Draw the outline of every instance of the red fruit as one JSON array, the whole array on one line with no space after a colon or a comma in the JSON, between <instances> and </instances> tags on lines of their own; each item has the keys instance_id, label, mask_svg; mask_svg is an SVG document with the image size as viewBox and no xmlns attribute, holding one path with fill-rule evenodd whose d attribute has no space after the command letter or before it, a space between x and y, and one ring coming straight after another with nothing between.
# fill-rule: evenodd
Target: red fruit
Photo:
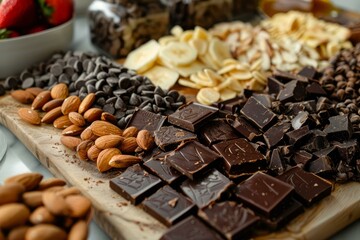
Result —
<instances>
[{"instance_id":1,"label":"red fruit","mask_svg":"<svg viewBox=\"0 0 360 240\"><path fill-rule=\"evenodd\" d=\"M32 27L28 30L25 32L28 34L37 33L45 30L48 28L44 25L37 25L33 27Z\"/></svg>"},{"instance_id":2,"label":"red fruit","mask_svg":"<svg viewBox=\"0 0 360 240\"><path fill-rule=\"evenodd\" d=\"M0 28L21 27L25 27L30 25L34 23L36 19L36 9L35 0L0 0Z\"/></svg>"},{"instance_id":3,"label":"red fruit","mask_svg":"<svg viewBox=\"0 0 360 240\"><path fill-rule=\"evenodd\" d=\"M50 24L55 25L59 25L71 19L73 14L73 1L71 0L38 0L43 14L47 19Z\"/></svg>"},{"instance_id":4,"label":"red fruit","mask_svg":"<svg viewBox=\"0 0 360 240\"><path fill-rule=\"evenodd\" d=\"M1 39L14 38L20 36L20 34L18 32L10 30L4 29L0 29L0 41Z\"/></svg>"}]
</instances>

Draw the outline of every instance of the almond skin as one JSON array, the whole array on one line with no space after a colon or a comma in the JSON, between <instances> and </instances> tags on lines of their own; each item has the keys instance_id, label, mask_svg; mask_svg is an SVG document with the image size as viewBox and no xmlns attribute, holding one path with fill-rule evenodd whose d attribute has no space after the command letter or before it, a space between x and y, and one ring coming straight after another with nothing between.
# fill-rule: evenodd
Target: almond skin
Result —
<instances>
[{"instance_id":1,"label":"almond skin","mask_svg":"<svg viewBox=\"0 0 360 240\"><path fill-rule=\"evenodd\" d=\"M65 198L71 195L76 195L80 194L80 192L78 188L74 187L70 187L58 192L57 194Z\"/></svg>"},{"instance_id":2,"label":"almond skin","mask_svg":"<svg viewBox=\"0 0 360 240\"><path fill-rule=\"evenodd\" d=\"M91 146L88 150L87 153L88 158L92 161L97 161L97 159L99 155L102 150L102 149L97 148L96 145Z\"/></svg>"},{"instance_id":3,"label":"almond skin","mask_svg":"<svg viewBox=\"0 0 360 240\"><path fill-rule=\"evenodd\" d=\"M11 240L21 240L25 239L26 231L28 230L29 226L20 226L12 229L11 230L8 234L8 238L6 239Z\"/></svg>"},{"instance_id":4,"label":"almond skin","mask_svg":"<svg viewBox=\"0 0 360 240\"><path fill-rule=\"evenodd\" d=\"M42 200L42 196L43 192L41 191L32 191L24 193L22 197L23 199L24 204L31 208L35 208L41 206L43 204Z\"/></svg>"},{"instance_id":5,"label":"almond skin","mask_svg":"<svg viewBox=\"0 0 360 240\"><path fill-rule=\"evenodd\" d=\"M76 112L70 112L69 114L69 118L72 123L77 126L82 127L86 124L85 118L80 114Z\"/></svg>"},{"instance_id":6,"label":"almond skin","mask_svg":"<svg viewBox=\"0 0 360 240\"><path fill-rule=\"evenodd\" d=\"M66 128L62 131L62 135L67 136L79 136L82 132L85 129L82 127L80 127L76 125L72 125Z\"/></svg>"},{"instance_id":7,"label":"almond skin","mask_svg":"<svg viewBox=\"0 0 360 240\"><path fill-rule=\"evenodd\" d=\"M51 223L55 223L55 216L49 212L49 210L43 206L40 206L34 210L30 216L30 219L29 219L32 224L36 224Z\"/></svg>"},{"instance_id":8,"label":"almond skin","mask_svg":"<svg viewBox=\"0 0 360 240\"><path fill-rule=\"evenodd\" d=\"M68 97L69 93L67 85L63 83L62 83L55 85L51 90L51 97L54 99L64 99Z\"/></svg>"},{"instance_id":9,"label":"almond skin","mask_svg":"<svg viewBox=\"0 0 360 240\"><path fill-rule=\"evenodd\" d=\"M25 91L30 93L35 96L39 95L41 92L45 91L44 89L37 87L33 87L25 89Z\"/></svg>"},{"instance_id":10,"label":"almond skin","mask_svg":"<svg viewBox=\"0 0 360 240\"><path fill-rule=\"evenodd\" d=\"M125 129L124 128L123 134L122 136L126 138L131 137L136 137L139 131L136 127L132 126L130 127L129 127Z\"/></svg>"},{"instance_id":11,"label":"almond skin","mask_svg":"<svg viewBox=\"0 0 360 240\"><path fill-rule=\"evenodd\" d=\"M60 142L66 147L74 151L76 150L77 146L81 143L81 139L76 137L68 136L63 136L60 138Z\"/></svg>"},{"instance_id":12,"label":"almond skin","mask_svg":"<svg viewBox=\"0 0 360 240\"><path fill-rule=\"evenodd\" d=\"M78 112L81 114L85 113L88 109L90 109L94 102L95 102L96 98L95 94L93 93L91 93L87 95L82 101L79 107Z\"/></svg>"},{"instance_id":13,"label":"almond skin","mask_svg":"<svg viewBox=\"0 0 360 240\"><path fill-rule=\"evenodd\" d=\"M57 107L51 110L45 114L41 120L42 124L43 123L51 124L52 123L57 119L63 115L61 111L61 106L60 106L58 107Z\"/></svg>"},{"instance_id":14,"label":"almond skin","mask_svg":"<svg viewBox=\"0 0 360 240\"><path fill-rule=\"evenodd\" d=\"M83 196L79 195L71 195L67 197L66 196L65 200L68 205L70 209L70 217L78 218L82 218L83 217L90 211L91 207L91 201Z\"/></svg>"},{"instance_id":15,"label":"almond skin","mask_svg":"<svg viewBox=\"0 0 360 240\"><path fill-rule=\"evenodd\" d=\"M31 108L35 110L40 109L48 102L51 100L51 96L50 91L44 91L40 93L36 96L36 97L32 103L32 107Z\"/></svg>"},{"instance_id":16,"label":"almond skin","mask_svg":"<svg viewBox=\"0 0 360 240\"><path fill-rule=\"evenodd\" d=\"M72 125L72 122L70 121L68 116L67 115L63 115L65 116L62 116L58 118L53 122L53 126L56 128L60 129L64 129Z\"/></svg>"},{"instance_id":17,"label":"almond skin","mask_svg":"<svg viewBox=\"0 0 360 240\"><path fill-rule=\"evenodd\" d=\"M68 216L70 213L70 209L65 200L65 198L54 192L45 191L44 193L43 191L42 200L44 205L51 214L58 216Z\"/></svg>"},{"instance_id":18,"label":"almond skin","mask_svg":"<svg viewBox=\"0 0 360 240\"><path fill-rule=\"evenodd\" d=\"M90 126L85 129L84 130L81 134L80 137L82 140L90 140L94 141L99 137L95 135L94 135L90 127Z\"/></svg>"},{"instance_id":19,"label":"almond skin","mask_svg":"<svg viewBox=\"0 0 360 240\"><path fill-rule=\"evenodd\" d=\"M151 131L145 130L141 130L137 135L136 139L138 146L145 150L147 150L151 149L154 144L154 139L150 132Z\"/></svg>"},{"instance_id":20,"label":"almond skin","mask_svg":"<svg viewBox=\"0 0 360 240\"><path fill-rule=\"evenodd\" d=\"M94 121L90 126L93 133L94 134L100 137L100 136L111 135L117 135L121 136L122 134L122 130L113 124L103 121Z\"/></svg>"},{"instance_id":21,"label":"almond skin","mask_svg":"<svg viewBox=\"0 0 360 240\"><path fill-rule=\"evenodd\" d=\"M52 187L59 186L65 186L66 184L66 183L63 179L57 178L48 178L50 179L45 179L41 181L39 185L37 190L43 190L48 189Z\"/></svg>"},{"instance_id":22,"label":"almond skin","mask_svg":"<svg viewBox=\"0 0 360 240\"><path fill-rule=\"evenodd\" d=\"M87 160L89 159L87 154L89 149L94 145L94 142L91 140L87 140L83 141L78 145L76 150L77 152L77 154L80 160Z\"/></svg>"},{"instance_id":23,"label":"almond skin","mask_svg":"<svg viewBox=\"0 0 360 240\"><path fill-rule=\"evenodd\" d=\"M100 149L114 148L115 147L119 145L124 139L125 138L118 135L106 135L101 137L100 137L95 140L95 145Z\"/></svg>"},{"instance_id":24,"label":"almond skin","mask_svg":"<svg viewBox=\"0 0 360 240\"><path fill-rule=\"evenodd\" d=\"M60 240L66 240L67 236L66 232L62 229L56 226L49 224L40 224L29 228L27 232L26 233L25 239L28 240L55 240L53 239Z\"/></svg>"},{"instance_id":25,"label":"almond skin","mask_svg":"<svg viewBox=\"0 0 360 240\"><path fill-rule=\"evenodd\" d=\"M101 120L106 121L111 123L116 124L117 120L115 116L107 112L103 112L101 115Z\"/></svg>"},{"instance_id":26,"label":"almond skin","mask_svg":"<svg viewBox=\"0 0 360 240\"><path fill-rule=\"evenodd\" d=\"M109 149L102 150L99 155L97 159L97 167L100 172L104 172L111 169L111 167L109 164L110 161L113 156L121 154L120 150L116 148L107 148Z\"/></svg>"},{"instance_id":27,"label":"almond skin","mask_svg":"<svg viewBox=\"0 0 360 240\"><path fill-rule=\"evenodd\" d=\"M85 220L80 220L74 224L71 228L68 236L68 240L86 240L88 236L88 226Z\"/></svg>"},{"instance_id":28,"label":"almond skin","mask_svg":"<svg viewBox=\"0 0 360 240\"><path fill-rule=\"evenodd\" d=\"M116 155L112 157L109 163L110 166L116 168L126 168L131 166L137 163L141 162L141 160L139 157L131 155Z\"/></svg>"},{"instance_id":29,"label":"almond skin","mask_svg":"<svg viewBox=\"0 0 360 240\"><path fill-rule=\"evenodd\" d=\"M128 153L134 153L134 152L138 146L137 142L135 137L127 137L129 138L125 138L122 142L120 146L120 148L121 152Z\"/></svg>"},{"instance_id":30,"label":"almond skin","mask_svg":"<svg viewBox=\"0 0 360 240\"><path fill-rule=\"evenodd\" d=\"M9 183L2 186L0 186L0 206L8 203L12 203L20 201L21 195L25 190L25 188L22 184L13 182L15 183Z\"/></svg>"},{"instance_id":31,"label":"almond skin","mask_svg":"<svg viewBox=\"0 0 360 240\"><path fill-rule=\"evenodd\" d=\"M18 114L22 120L33 125L40 125L41 123L41 119L39 115L36 111L29 108L21 108L18 110Z\"/></svg>"},{"instance_id":32,"label":"almond skin","mask_svg":"<svg viewBox=\"0 0 360 240\"><path fill-rule=\"evenodd\" d=\"M15 227L20 226L25 224L29 218L30 214L30 211L24 204L14 203L4 205L0 206L0 229L10 229Z\"/></svg>"},{"instance_id":33,"label":"almond skin","mask_svg":"<svg viewBox=\"0 0 360 240\"><path fill-rule=\"evenodd\" d=\"M62 103L63 103L64 99L54 99L52 100L51 100L45 104L42 108L42 109L44 112L48 112L53 109L59 107L61 107Z\"/></svg>"},{"instance_id":34,"label":"almond skin","mask_svg":"<svg viewBox=\"0 0 360 240\"><path fill-rule=\"evenodd\" d=\"M77 96L69 96L69 97L65 99L62 105L62 112L64 115L68 115L71 112L77 112L81 103L81 101L79 97Z\"/></svg>"},{"instance_id":35,"label":"almond skin","mask_svg":"<svg viewBox=\"0 0 360 240\"><path fill-rule=\"evenodd\" d=\"M29 92L22 90L16 90L11 92L11 96L16 100L21 103L26 104L31 104L34 100L34 95Z\"/></svg>"},{"instance_id":36,"label":"almond skin","mask_svg":"<svg viewBox=\"0 0 360 240\"><path fill-rule=\"evenodd\" d=\"M21 174L5 179L5 184L12 183L17 183L23 185L25 189L25 191L30 191L35 189L36 188L37 188L43 177L41 174L35 173L25 173Z\"/></svg>"},{"instance_id":37,"label":"almond skin","mask_svg":"<svg viewBox=\"0 0 360 240\"><path fill-rule=\"evenodd\" d=\"M101 119L101 115L103 112L103 110L98 108L90 108L92 109L88 109L84 114L84 117L87 122L91 122L90 123Z\"/></svg>"}]
</instances>

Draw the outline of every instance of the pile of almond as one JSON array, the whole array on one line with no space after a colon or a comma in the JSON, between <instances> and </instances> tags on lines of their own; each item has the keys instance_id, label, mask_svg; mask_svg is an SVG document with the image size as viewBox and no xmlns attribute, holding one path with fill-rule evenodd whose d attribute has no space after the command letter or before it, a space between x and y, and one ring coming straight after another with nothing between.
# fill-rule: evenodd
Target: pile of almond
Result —
<instances>
[{"instance_id":1,"label":"pile of almond","mask_svg":"<svg viewBox=\"0 0 360 240\"><path fill-rule=\"evenodd\" d=\"M65 188L66 182L60 179L56 178L47 179L43 180L43 176L37 173L26 173L15 176L9 178L4 181L4 185L0 185L0 240L16 240L20 239L33 240L83 240L87 239L88 231L88 226L92 213L90 200L81 195L79 190L73 187Z\"/></svg>"},{"instance_id":2,"label":"pile of almond","mask_svg":"<svg viewBox=\"0 0 360 240\"><path fill-rule=\"evenodd\" d=\"M81 101L78 96L69 96L68 86L61 83L56 85L50 90L45 90L37 88L31 88L24 90L16 90L11 93L12 97L22 103L27 104L32 104L30 108L21 108L17 111L20 118L29 123L35 125L39 125L42 123L51 124L58 129L62 129L61 143L67 147L76 151L81 160L90 160L96 162L97 167L100 172L106 171L112 168L125 168L139 162L140 158L134 155L145 150L150 150L154 144L154 140L149 131L145 130L140 131L133 126L123 130L115 126L116 120L115 116L106 112L98 108L91 108L96 98L94 93L90 93Z\"/></svg>"}]
</instances>

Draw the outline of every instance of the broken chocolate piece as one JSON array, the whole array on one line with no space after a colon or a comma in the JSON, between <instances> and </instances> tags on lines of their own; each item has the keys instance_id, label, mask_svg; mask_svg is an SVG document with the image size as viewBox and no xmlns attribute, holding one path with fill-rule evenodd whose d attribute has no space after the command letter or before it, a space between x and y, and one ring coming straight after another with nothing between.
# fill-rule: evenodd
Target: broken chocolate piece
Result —
<instances>
[{"instance_id":1,"label":"broken chocolate piece","mask_svg":"<svg viewBox=\"0 0 360 240\"><path fill-rule=\"evenodd\" d=\"M304 67L296 74L310 79L314 79L317 75L318 73L317 71L314 67L310 66L306 66Z\"/></svg>"},{"instance_id":2,"label":"broken chocolate piece","mask_svg":"<svg viewBox=\"0 0 360 240\"><path fill-rule=\"evenodd\" d=\"M276 94L276 95L284 88L284 84L279 81L273 77L268 77L268 82L267 87L268 85L268 90L269 94Z\"/></svg>"},{"instance_id":3,"label":"broken chocolate piece","mask_svg":"<svg viewBox=\"0 0 360 240\"><path fill-rule=\"evenodd\" d=\"M291 124L294 130L296 130L300 128L304 125L310 125L309 120L309 113L306 111L301 111L291 120Z\"/></svg>"},{"instance_id":4,"label":"broken chocolate piece","mask_svg":"<svg viewBox=\"0 0 360 240\"><path fill-rule=\"evenodd\" d=\"M303 83L299 81L295 80L293 80L286 84L285 85L284 89L281 90L278 95L278 100L283 103L292 102L296 102L304 100L305 96L305 88Z\"/></svg>"},{"instance_id":5,"label":"broken chocolate piece","mask_svg":"<svg viewBox=\"0 0 360 240\"><path fill-rule=\"evenodd\" d=\"M207 146L210 146L214 144L214 143L221 142L221 141L234 139L240 137L233 130L230 125L226 123L224 119L218 120L212 120L207 123L199 130L198 135L201 142Z\"/></svg>"},{"instance_id":6,"label":"broken chocolate piece","mask_svg":"<svg viewBox=\"0 0 360 240\"><path fill-rule=\"evenodd\" d=\"M174 185L185 179L185 176L180 173L180 172L173 168L167 163L164 161L157 158L152 158L144 163L144 167L152 173L160 178L168 184L173 185ZM165 155L162 156L165 157ZM167 154L169 153L164 153Z\"/></svg>"},{"instance_id":7,"label":"broken chocolate piece","mask_svg":"<svg viewBox=\"0 0 360 240\"><path fill-rule=\"evenodd\" d=\"M285 167L281 158L280 153L278 149L274 149L271 154L270 162L268 168L277 175L279 175L283 173L285 169Z\"/></svg>"},{"instance_id":8,"label":"broken chocolate piece","mask_svg":"<svg viewBox=\"0 0 360 240\"><path fill-rule=\"evenodd\" d=\"M263 136L268 148L272 148L282 141L286 132L290 130L291 126L290 123L280 123L273 126L266 131Z\"/></svg>"},{"instance_id":9,"label":"broken chocolate piece","mask_svg":"<svg viewBox=\"0 0 360 240\"><path fill-rule=\"evenodd\" d=\"M166 151L176 148L181 142L183 142L197 139L197 135L193 133L186 131L182 129L171 126L165 126L163 127L162 127L158 130L154 132L154 136L156 145L163 150Z\"/></svg>"},{"instance_id":10,"label":"broken chocolate piece","mask_svg":"<svg viewBox=\"0 0 360 240\"><path fill-rule=\"evenodd\" d=\"M332 162L329 156L322 156L308 163L308 170L311 172L323 177L328 178L332 175L334 171L333 170Z\"/></svg>"},{"instance_id":11,"label":"broken chocolate piece","mask_svg":"<svg viewBox=\"0 0 360 240\"><path fill-rule=\"evenodd\" d=\"M293 145L301 145L306 141L310 134L309 128L307 125L295 130L291 131L287 133L286 134L286 135L288 138L289 143Z\"/></svg>"},{"instance_id":12,"label":"broken chocolate piece","mask_svg":"<svg viewBox=\"0 0 360 240\"><path fill-rule=\"evenodd\" d=\"M333 145L338 149L338 153L341 159L345 161L345 162L349 164L353 162L354 158L357 154L359 150L359 146L357 140L355 139L354 139L341 143L337 143Z\"/></svg>"},{"instance_id":13,"label":"broken chocolate piece","mask_svg":"<svg viewBox=\"0 0 360 240\"><path fill-rule=\"evenodd\" d=\"M245 105L241 110L241 112L248 120L254 124L259 128L262 130L265 130L272 125L277 121L277 116L271 110L267 108L260 102L255 98L254 97L250 97Z\"/></svg>"},{"instance_id":14,"label":"broken chocolate piece","mask_svg":"<svg viewBox=\"0 0 360 240\"><path fill-rule=\"evenodd\" d=\"M262 134L259 130L250 124L244 117L228 116L227 115L226 119L229 124L238 132L245 137L250 141L251 141L257 137L261 136Z\"/></svg>"},{"instance_id":15,"label":"broken chocolate piece","mask_svg":"<svg viewBox=\"0 0 360 240\"><path fill-rule=\"evenodd\" d=\"M342 141L350 139L351 136L353 131L352 125L348 117L348 115L337 115L339 116L334 116L329 118L330 123L329 125L325 127L324 132L328 134L329 141L330 140L335 140Z\"/></svg>"},{"instance_id":16,"label":"broken chocolate piece","mask_svg":"<svg viewBox=\"0 0 360 240\"><path fill-rule=\"evenodd\" d=\"M132 126L136 127L137 129L142 130L144 129L149 131L153 133L156 130L160 129L160 128L164 123L167 117L140 109L137 110L136 110L128 124L127 127Z\"/></svg>"},{"instance_id":17,"label":"broken chocolate piece","mask_svg":"<svg viewBox=\"0 0 360 240\"><path fill-rule=\"evenodd\" d=\"M314 82L312 83L306 87L306 91L308 95L321 96L325 96L327 95L326 91L322 88L320 84Z\"/></svg>"},{"instance_id":18,"label":"broken chocolate piece","mask_svg":"<svg viewBox=\"0 0 360 240\"><path fill-rule=\"evenodd\" d=\"M251 95L266 107L270 109L272 106L272 102L273 100L270 95L266 94L253 93L255 94Z\"/></svg>"},{"instance_id":19,"label":"broken chocolate piece","mask_svg":"<svg viewBox=\"0 0 360 240\"><path fill-rule=\"evenodd\" d=\"M312 154L307 152L308 151L300 150L296 152L295 153L293 159L294 161L297 165L298 166L302 168L306 167L307 163L313 158L313 156Z\"/></svg>"}]
</instances>

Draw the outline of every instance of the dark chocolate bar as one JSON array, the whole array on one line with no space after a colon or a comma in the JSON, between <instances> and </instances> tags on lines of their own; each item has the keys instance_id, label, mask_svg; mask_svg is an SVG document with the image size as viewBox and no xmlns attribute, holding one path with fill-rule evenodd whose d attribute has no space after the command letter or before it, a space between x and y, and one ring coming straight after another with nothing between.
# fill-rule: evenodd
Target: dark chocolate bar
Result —
<instances>
[{"instance_id":1,"label":"dark chocolate bar","mask_svg":"<svg viewBox=\"0 0 360 240\"><path fill-rule=\"evenodd\" d=\"M154 134L155 142L158 147L165 151L176 148L181 142L183 142L197 139L197 135L193 133L186 131L182 129L171 126L164 126L154 132Z\"/></svg>"},{"instance_id":2,"label":"dark chocolate bar","mask_svg":"<svg viewBox=\"0 0 360 240\"><path fill-rule=\"evenodd\" d=\"M140 109L136 110L131 119L127 125L127 127L132 126L136 127L137 129L142 130L144 129L149 131L152 132L159 129L163 125L166 120L166 116L164 116Z\"/></svg>"},{"instance_id":3,"label":"dark chocolate bar","mask_svg":"<svg viewBox=\"0 0 360 240\"><path fill-rule=\"evenodd\" d=\"M234 130L232 129L230 125L225 122L226 121L222 119L218 119L216 120L212 120L207 123L198 131L198 135L200 140L204 145L209 146L213 145L215 143L220 142L225 140L229 140L233 139L238 138L238 136Z\"/></svg>"}]
</instances>

